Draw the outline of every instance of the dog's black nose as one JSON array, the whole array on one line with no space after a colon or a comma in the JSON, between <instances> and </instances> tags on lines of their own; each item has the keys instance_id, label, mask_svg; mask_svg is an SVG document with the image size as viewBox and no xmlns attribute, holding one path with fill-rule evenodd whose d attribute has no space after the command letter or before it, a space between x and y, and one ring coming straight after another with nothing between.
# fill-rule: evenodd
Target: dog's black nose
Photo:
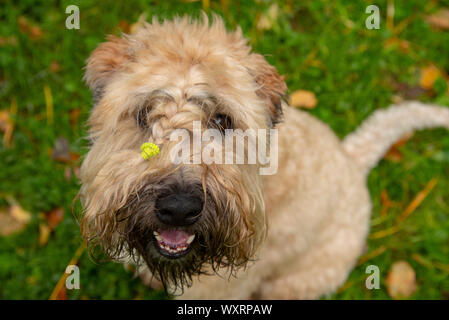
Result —
<instances>
[{"instance_id":1,"label":"dog's black nose","mask_svg":"<svg viewBox=\"0 0 449 320\"><path fill-rule=\"evenodd\" d=\"M176 193L157 199L156 203L157 215L160 221L166 224L174 226L183 226L190 225L197 221L203 208L203 201L199 198L190 194L184 193Z\"/></svg>"}]
</instances>

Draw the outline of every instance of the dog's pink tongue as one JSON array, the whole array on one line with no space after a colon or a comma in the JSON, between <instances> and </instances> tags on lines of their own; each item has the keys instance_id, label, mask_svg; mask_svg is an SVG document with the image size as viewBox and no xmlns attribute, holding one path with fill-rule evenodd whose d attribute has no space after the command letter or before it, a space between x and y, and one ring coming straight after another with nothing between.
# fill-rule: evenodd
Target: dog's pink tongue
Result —
<instances>
[{"instance_id":1,"label":"dog's pink tongue","mask_svg":"<svg viewBox=\"0 0 449 320\"><path fill-rule=\"evenodd\" d=\"M161 230L160 229L159 234L164 243L168 244L169 245L178 245L187 243L187 241L190 236L188 233L180 230Z\"/></svg>"}]
</instances>

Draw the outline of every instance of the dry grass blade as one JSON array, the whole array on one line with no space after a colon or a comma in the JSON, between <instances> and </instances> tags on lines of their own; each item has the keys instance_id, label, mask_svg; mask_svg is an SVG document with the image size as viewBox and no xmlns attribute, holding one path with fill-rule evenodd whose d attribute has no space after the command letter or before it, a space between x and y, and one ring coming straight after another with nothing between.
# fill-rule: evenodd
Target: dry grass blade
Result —
<instances>
[{"instance_id":1,"label":"dry grass blade","mask_svg":"<svg viewBox=\"0 0 449 320\"><path fill-rule=\"evenodd\" d=\"M380 255L385 252L387 248L384 246L380 246L380 247L366 254L359 258L357 265L358 266Z\"/></svg>"},{"instance_id":2,"label":"dry grass blade","mask_svg":"<svg viewBox=\"0 0 449 320\"><path fill-rule=\"evenodd\" d=\"M424 189L417 194L417 195L407 207L398 219L398 223L402 222L409 217L424 200L429 194L435 186L437 184L438 180L437 178L434 178L429 181Z\"/></svg>"},{"instance_id":3,"label":"dry grass blade","mask_svg":"<svg viewBox=\"0 0 449 320\"><path fill-rule=\"evenodd\" d=\"M204 11L208 12L210 8L210 0L202 0L202 7Z\"/></svg>"},{"instance_id":4,"label":"dry grass blade","mask_svg":"<svg viewBox=\"0 0 449 320\"><path fill-rule=\"evenodd\" d=\"M409 217L417 208L424 200L436 185L438 180L437 178L432 178L427 184L423 190L419 192L416 196L410 203L397 220L396 225L386 229L375 232L369 236L370 239L379 239L390 235L400 231L400 227L401 223Z\"/></svg>"},{"instance_id":5,"label":"dry grass blade","mask_svg":"<svg viewBox=\"0 0 449 320\"><path fill-rule=\"evenodd\" d=\"M68 275L65 271L62 276L61 276L52 293L49 298L49 300L57 300L57 298L64 287L63 287L67 278L69 274ZM75 253L68 265L75 265L77 264L79 259L84 251L85 247L82 243Z\"/></svg>"},{"instance_id":6,"label":"dry grass blade","mask_svg":"<svg viewBox=\"0 0 449 320\"><path fill-rule=\"evenodd\" d=\"M400 230L399 226L394 226L377 232L375 232L368 238L373 239L379 239L393 234L399 231Z\"/></svg>"},{"instance_id":7,"label":"dry grass blade","mask_svg":"<svg viewBox=\"0 0 449 320\"><path fill-rule=\"evenodd\" d=\"M388 194L386 190L384 188L381 192L381 201L382 207L380 216L383 217L387 216L388 210L393 207L394 207L395 203L390 199Z\"/></svg>"},{"instance_id":8,"label":"dry grass blade","mask_svg":"<svg viewBox=\"0 0 449 320\"><path fill-rule=\"evenodd\" d=\"M439 262L437 262L431 261L415 253L416 254L412 254L412 259L421 265L429 269L433 269L435 268L443 271L447 273L449 273L449 265L443 264Z\"/></svg>"},{"instance_id":9,"label":"dry grass blade","mask_svg":"<svg viewBox=\"0 0 449 320\"><path fill-rule=\"evenodd\" d=\"M386 21L387 29L392 30L394 30L394 21L395 7L394 0L388 0L387 3L387 17Z\"/></svg>"},{"instance_id":10,"label":"dry grass blade","mask_svg":"<svg viewBox=\"0 0 449 320\"><path fill-rule=\"evenodd\" d=\"M54 115L53 100L53 99L50 87L47 85L45 85L44 88L44 92L46 107L46 111L47 123L51 125L52 124L53 124Z\"/></svg>"}]
</instances>

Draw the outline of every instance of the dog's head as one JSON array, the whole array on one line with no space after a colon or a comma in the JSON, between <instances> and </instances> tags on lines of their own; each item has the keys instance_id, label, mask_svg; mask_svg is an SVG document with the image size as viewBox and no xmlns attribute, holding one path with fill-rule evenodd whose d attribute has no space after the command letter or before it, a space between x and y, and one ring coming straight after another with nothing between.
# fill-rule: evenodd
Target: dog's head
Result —
<instances>
[{"instance_id":1,"label":"dog's head","mask_svg":"<svg viewBox=\"0 0 449 320\"><path fill-rule=\"evenodd\" d=\"M95 104L89 120L90 149L82 165L81 172L82 187L80 193L84 209L81 226L84 238L92 245L100 245L110 257L117 259L130 256L144 261L155 276L166 285L181 287L190 283L191 277L208 269L216 270L223 266L233 268L243 266L254 257L266 233L266 222L259 170L260 164L222 164L218 163L174 164L170 153L176 145L169 137L177 128L192 133L195 120L203 129L214 128L225 137L227 129L269 129L280 120L282 98L286 90L285 83L274 68L260 55L252 53L240 30L231 33L227 32L222 21L216 17L211 25L204 17L202 22L178 17L175 21L147 24L135 34L117 38L113 37L98 47L88 60L85 78L93 93ZM146 161L141 156L140 145L151 140L160 147L160 154Z\"/></svg>"}]
</instances>

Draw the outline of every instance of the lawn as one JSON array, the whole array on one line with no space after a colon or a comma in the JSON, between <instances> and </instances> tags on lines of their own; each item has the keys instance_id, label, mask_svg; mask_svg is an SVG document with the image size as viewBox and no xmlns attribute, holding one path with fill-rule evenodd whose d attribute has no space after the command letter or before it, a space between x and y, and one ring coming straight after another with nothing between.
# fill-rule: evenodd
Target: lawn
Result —
<instances>
[{"instance_id":1,"label":"lawn","mask_svg":"<svg viewBox=\"0 0 449 320\"><path fill-rule=\"evenodd\" d=\"M329 124L341 138L353 130L374 110L404 99L415 99L449 106L448 76L449 68L449 30L427 17L449 6L449 1L375 1L380 10L380 28L370 30L364 25L368 15L365 10L372 1L230 1L122 1L22 1L2 0L0 11L0 226L0 281L0 299L48 299L62 274L81 244L79 228L72 212L72 204L79 188L78 176L80 163L86 151L85 125L92 103L91 94L82 80L85 61L89 54L107 35L130 31L138 19L165 18L186 14L199 16L202 9L220 14L230 30L240 26L256 51L262 53L285 77L291 93L299 89L313 92L319 104L309 112ZM374 205L371 233L366 252L344 286L331 299L390 299L388 290L394 277L390 272L392 265L399 261L406 261L416 275L416 289L408 296L413 299L449 299L449 133L439 129L416 133L395 147L369 176L369 187ZM80 269L81 290L59 290L58 299L151 299L165 297L163 293L148 290L122 265L105 261L92 261L84 251L76 262ZM80 29L65 29L66 7L73 4L80 8ZM380 269L380 289L368 290L365 286L366 268L374 264ZM13 233L4 226L13 209L19 212L20 227ZM79 210L79 202L74 202L74 211Z\"/></svg>"}]
</instances>

